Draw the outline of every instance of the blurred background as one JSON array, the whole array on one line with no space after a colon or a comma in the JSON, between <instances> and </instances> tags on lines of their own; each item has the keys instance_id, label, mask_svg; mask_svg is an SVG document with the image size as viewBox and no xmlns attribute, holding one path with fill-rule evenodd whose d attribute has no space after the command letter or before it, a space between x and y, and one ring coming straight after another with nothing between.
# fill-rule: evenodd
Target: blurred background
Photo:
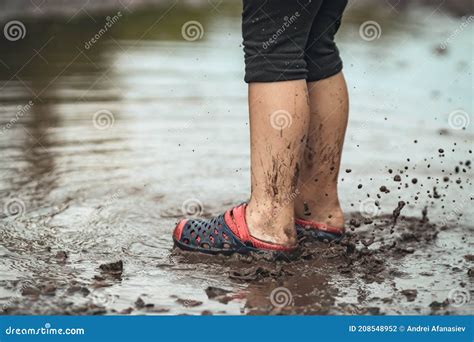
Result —
<instances>
[{"instance_id":1,"label":"blurred background","mask_svg":"<svg viewBox=\"0 0 474 342\"><path fill-rule=\"evenodd\" d=\"M58 0L1 0L0 17L3 29L0 44L0 144L2 152L0 191L6 194L27 190L27 202L42 200L68 185L74 198L75 186L96 188L94 183L122 177L136 169L143 176L149 168L156 177L159 173L167 180L163 186L188 196L190 188L182 185L205 183L211 195L224 187L242 196L248 193L247 176L229 177L235 171L248 172L246 86L243 82L243 59L240 28L241 1L189 0L185 1L151 0L64 1ZM445 130L464 136L472 131L472 117L473 1L453 0L416 0L380 1L358 0L349 2L338 38L351 94L352 112L344 160L347 166L356 166L350 178L357 182L357 176L366 174L367 161L358 152L377 150L377 155L361 153L383 167L390 159L402 163L409 157L414 164L412 136ZM417 145L417 155L422 160L438 153L439 134L429 137L429 143ZM195 165L195 160L206 158L215 153L226 154L228 160L218 165L216 161ZM458 148L451 156L453 164L464 158ZM240 146L231 152L224 147ZM36 195L28 189L37 185Z\"/></svg>"},{"instance_id":2,"label":"blurred background","mask_svg":"<svg viewBox=\"0 0 474 342\"><path fill-rule=\"evenodd\" d=\"M232 287L228 279L205 277L183 271L148 267L169 258L172 225L180 216L210 215L247 198L249 191L248 119L240 27L241 1L175 0L0 0L0 217L3 221L0 236L0 303L17 295L19 280L89 281L99 263L119 257L128 261L129 281L97 295L109 304L124 305L136 299L136 291L151 293L169 308L176 304L168 296L175 291L190 295L205 282L215 281ZM341 195L345 211L374 215L391 213L401 199L407 203L402 214L419 217L424 209L431 221L471 224L473 190L470 164L473 135L473 2L468 0L354 0L349 3L337 38L351 95L351 111L341 174ZM67 269L50 261L60 251L67 251L71 267ZM52 299L32 306L36 312L60 305ZM229 304L227 312L239 313L239 307ZM445 289L441 275L436 286ZM392 181L395 174L401 175L401 181ZM390 192L378 190L384 185Z\"/></svg>"}]
</instances>

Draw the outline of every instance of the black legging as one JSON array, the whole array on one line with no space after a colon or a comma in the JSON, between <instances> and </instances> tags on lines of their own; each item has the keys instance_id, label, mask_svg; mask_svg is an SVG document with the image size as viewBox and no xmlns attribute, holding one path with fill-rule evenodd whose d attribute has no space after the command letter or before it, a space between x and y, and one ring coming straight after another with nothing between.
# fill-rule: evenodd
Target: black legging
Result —
<instances>
[{"instance_id":1,"label":"black legging","mask_svg":"<svg viewBox=\"0 0 474 342\"><path fill-rule=\"evenodd\" d=\"M334 75L342 69L342 63L338 50L334 41L334 37L340 25L341 17L348 0L243 0L242 29L243 34L246 70L245 82L270 82L301 79L316 81Z\"/></svg>"}]
</instances>

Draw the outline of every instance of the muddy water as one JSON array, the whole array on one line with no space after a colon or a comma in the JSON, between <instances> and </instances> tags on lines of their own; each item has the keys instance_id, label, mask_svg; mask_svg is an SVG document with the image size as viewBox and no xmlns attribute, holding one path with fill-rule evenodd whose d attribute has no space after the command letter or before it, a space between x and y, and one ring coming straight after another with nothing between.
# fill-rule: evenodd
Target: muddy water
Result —
<instances>
[{"instance_id":1,"label":"muddy water","mask_svg":"<svg viewBox=\"0 0 474 342\"><path fill-rule=\"evenodd\" d=\"M74 17L67 22L25 22L29 34L23 41L1 43L0 140L1 155L0 174L1 225L0 238L0 304L5 314L249 314L274 313L323 314L464 314L472 312L473 235L471 151L473 134L472 111L472 25L461 31L462 19L449 17L429 8L377 13L350 10L339 36L351 97L351 118L344 151L340 190L350 234L339 246L302 240L297 260L268 261L257 257L212 258L173 252L170 232L178 218L192 214L210 216L247 199L249 188L248 126L238 10L232 7L200 12L173 8L124 14L111 31L87 50L84 46L106 20L102 18ZM205 31L203 39L189 43L181 37L181 26L187 20L199 20ZM377 20L383 29L380 38L368 42L359 37L359 25L366 20ZM392 215L400 200L406 203L394 226Z\"/></svg>"}]
</instances>

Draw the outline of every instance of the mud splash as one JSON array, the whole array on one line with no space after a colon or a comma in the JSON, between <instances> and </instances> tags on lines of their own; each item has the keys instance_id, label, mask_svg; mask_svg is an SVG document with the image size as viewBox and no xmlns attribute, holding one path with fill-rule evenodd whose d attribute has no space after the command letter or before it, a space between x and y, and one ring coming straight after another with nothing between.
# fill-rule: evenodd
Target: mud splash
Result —
<instances>
[{"instance_id":1,"label":"mud splash","mask_svg":"<svg viewBox=\"0 0 474 342\"><path fill-rule=\"evenodd\" d=\"M412 256L415 252L423 254L432 249L441 228L421 218L402 217L394 232L393 217L385 216L366 224L364 218L354 214L348 223L353 228L340 243L334 243L300 240L300 249L291 260L272 262L264 255L241 256L237 255L229 259L222 258L206 257L176 250L174 260L180 263L208 264L206 272L224 272L232 279L247 285L244 313L251 314L382 314L400 311L401 307L395 306L397 302L414 302L418 296L418 290L398 288L395 283L396 277L408 277L408 273L399 270L395 265L401 263L405 257ZM445 298L442 308L436 307L436 302L421 301L414 303L411 310L432 314L459 313L457 305L450 306L454 298ZM345 302L344 297L349 289L341 285L356 279L362 281L358 291L357 302ZM386 287L380 297L367 290L373 282L382 288ZM455 227L443 226L442 230L455 230ZM226 292L226 301L239 296L231 296ZM426 269L422 276L429 277L429 273ZM464 282L465 290L469 292L469 287ZM429 289L419 291L429 293ZM467 274L469 269L462 270Z\"/></svg>"},{"instance_id":2,"label":"mud splash","mask_svg":"<svg viewBox=\"0 0 474 342\"><path fill-rule=\"evenodd\" d=\"M169 263L159 263L152 267L178 269L192 275L197 269L201 277L211 277L217 274L225 275L232 285L229 290L214 285L201 289L207 300L184 297L180 294L171 294L170 298L178 308L200 310L201 314L222 314L228 312L224 309L215 309L216 303L223 307L238 303L242 314L381 314L398 313L455 314L467 313L471 307L459 307L458 299L448 293L441 301L430 300L435 274L441 267L446 274L464 274L465 281L460 283L452 282L451 287L455 286L460 294L470 294L468 278L472 272L472 255L466 254L462 263L457 260L456 255L437 246L439 235L448 232L451 238L460 233L457 226L439 226L422 217L418 218L400 216L397 225L393 227L393 216L383 216L369 222L354 213L347 223L351 228L346 237L339 244L311 241L305 237L300 240L300 248L292 259L276 261L265 255L210 256L184 252L177 249L170 254ZM97 265L97 274L87 281L73 280L69 282L52 281L48 276L36 278L28 282L16 281L2 281L1 286L11 291L20 291L22 296L10 300L3 308L3 314L165 314L171 312L171 308L150 302L149 295L137 293L137 299L122 309L109 308L110 298L97 296L98 289L116 286L127 281L122 278L122 273L127 274L127 268L132 266L120 260L113 263ZM414 272L403 267L404 260L415 258L425 261L421 269ZM417 285L415 290L397 283L412 279ZM434 262L439 254L451 260L447 265ZM55 262L65 268L69 267L68 262L61 258ZM57 259L57 254L51 253L51 260ZM87 303L80 303L83 298Z\"/></svg>"}]
</instances>

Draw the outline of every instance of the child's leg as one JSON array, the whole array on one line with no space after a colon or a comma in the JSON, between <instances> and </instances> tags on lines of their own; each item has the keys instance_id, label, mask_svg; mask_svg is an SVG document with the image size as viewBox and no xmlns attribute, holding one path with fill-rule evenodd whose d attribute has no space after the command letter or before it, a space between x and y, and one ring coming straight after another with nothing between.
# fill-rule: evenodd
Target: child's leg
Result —
<instances>
[{"instance_id":1,"label":"child's leg","mask_svg":"<svg viewBox=\"0 0 474 342\"><path fill-rule=\"evenodd\" d=\"M176 245L183 249L208 253L244 253L252 250L290 251L296 246L296 235L294 219L294 198L298 195L296 191L309 121L309 103L307 85L308 67L305 58L305 49L314 19L323 0L275 0L267 1L243 0L244 7L242 22L246 70L245 80L249 85L249 100L251 143L251 173L252 190L250 202L230 209L223 214L209 220L201 219L185 219L180 221L174 229L173 238Z\"/></svg>"},{"instance_id":2,"label":"child's leg","mask_svg":"<svg viewBox=\"0 0 474 342\"><path fill-rule=\"evenodd\" d=\"M309 112L307 86L305 79L270 83L253 83L249 85L249 99L251 142L251 179L252 189L251 198L247 210L247 222L251 234L260 239L281 244L296 245L296 234L294 226L294 202L296 186L301 166L302 154L309 121Z\"/></svg>"},{"instance_id":3,"label":"child's leg","mask_svg":"<svg viewBox=\"0 0 474 342\"><path fill-rule=\"evenodd\" d=\"M342 62L339 56L339 52L334 41L334 37L340 25L341 17L348 0L324 0L314 21L306 49L306 58L308 66L308 86L310 101L310 124L298 188L301 194L297 199L295 205L295 217L305 220L322 223L335 227L342 227L344 223L343 213L340 206L337 190L337 183L342 150L348 117L348 94L346 85L342 72Z\"/></svg>"},{"instance_id":4,"label":"child's leg","mask_svg":"<svg viewBox=\"0 0 474 342\"><path fill-rule=\"evenodd\" d=\"M301 167L302 153L309 123L309 104L306 79L308 70L304 52L314 19L323 0L278 0L266 1L244 0L243 21L243 33L246 68L245 80L249 85L249 104L251 132L251 159L252 189L251 198L247 210L247 221L251 234L258 238L280 244L295 245L296 235L294 224L294 204L295 192Z\"/></svg>"},{"instance_id":5,"label":"child's leg","mask_svg":"<svg viewBox=\"0 0 474 342\"><path fill-rule=\"evenodd\" d=\"M348 94L342 71L334 76L315 82L308 82L311 112L307 143L304 154L298 188L301 194L297 199L295 205L295 217L311 221L324 223L336 227L342 227L344 223L344 217L340 205L337 190L337 183L343 144L348 118Z\"/></svg>"}]
</instances>

